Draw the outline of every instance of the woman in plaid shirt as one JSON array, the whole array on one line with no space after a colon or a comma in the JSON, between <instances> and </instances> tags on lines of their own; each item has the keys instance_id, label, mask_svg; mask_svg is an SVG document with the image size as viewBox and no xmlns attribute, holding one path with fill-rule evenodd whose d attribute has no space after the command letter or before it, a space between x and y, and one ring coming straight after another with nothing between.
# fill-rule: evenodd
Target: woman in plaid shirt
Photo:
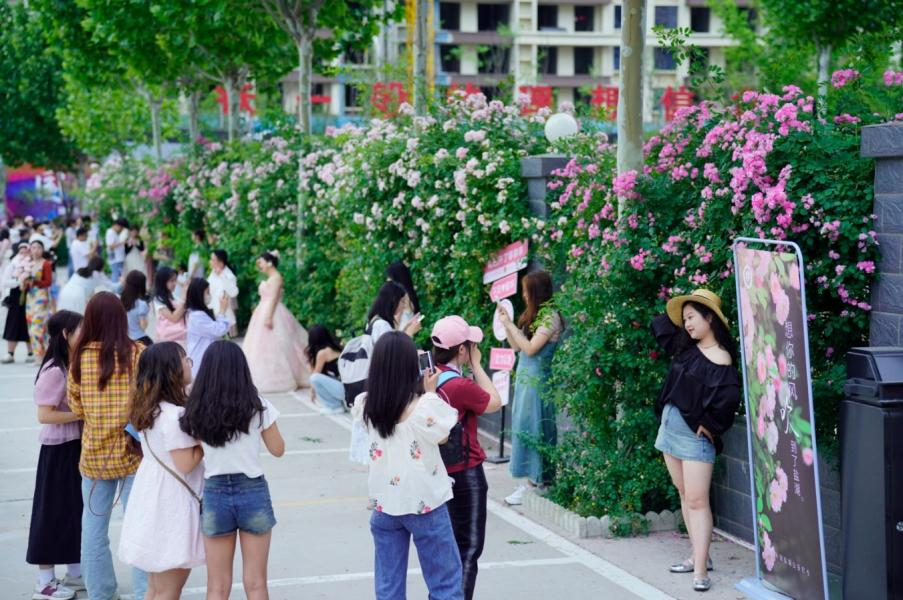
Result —
<instances>
[{"instance_id":1,"label":"woman in plaid shirt","mask_svg":"<svg viewBox=\"0 0 903 600\"><path fill-rule=\"evenodd\" d=\"M124 511L127 507L129 492L141 457L128 452L125 429L130 409L130 392L137 370L136 366L142 347L129 339L126 312L118 298L110 292L102 292L92 297L87 306L81 328L74 346L67 382L67 395L70 408L74 414L84 420L81 457L79 466L82 477L83 512L82 517L82 567L89 598L93 600L108 600L117 597L117 585L109 543L109 521L116 500L121 497ZM134 568L133 579L135 597L142 600L147 586L146 573Z\"/></svg>"}]
</instances>

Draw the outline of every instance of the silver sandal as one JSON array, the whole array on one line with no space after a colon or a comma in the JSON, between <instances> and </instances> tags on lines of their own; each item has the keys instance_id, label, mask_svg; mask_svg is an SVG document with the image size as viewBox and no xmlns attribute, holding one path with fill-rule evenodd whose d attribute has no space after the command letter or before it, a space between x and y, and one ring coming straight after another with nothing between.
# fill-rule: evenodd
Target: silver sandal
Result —
<instances>
[{"instance_id":1,"label":"silver sandal","mask_svg":"<svg viewBox=\"0 0 903 600\"><path fill-rule=\"evenodd\" d=\"M706 592L710 590L712 585L710 578L704 578L700 579L694 577L693 586L694 591L701 592Z\"/></svg>"},{"instance_id":2,"label":"silver sandal","mask_svg":"<svg viewBox=\"0 0 903 600\"><path fill-rule=\"evenodd\" d=\"M669 569L671 573L694 573L694 566L691 560L688 559L681 563L672 564ZM710 557L707 561L707 571L714 571L713 563Z\"/></svg>"}]
</instances>

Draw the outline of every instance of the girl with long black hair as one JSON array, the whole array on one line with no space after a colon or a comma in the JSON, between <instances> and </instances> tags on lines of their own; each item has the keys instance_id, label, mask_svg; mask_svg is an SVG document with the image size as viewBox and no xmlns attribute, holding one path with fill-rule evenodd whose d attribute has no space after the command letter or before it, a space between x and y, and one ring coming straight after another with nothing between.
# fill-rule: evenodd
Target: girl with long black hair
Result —
<instances>
[{"instance_id":1,"label":"girl with long black hair","mask_svg":"<svg viewBox=\"0 0 903 600\"><path fill-rule=\"evenodd\" d=\"M127 313L129 329L129 337L133 340L148 346L153 343L146 331L149 309L147 301L147 278L144 272L136 270L128 271L120 299Z\"/></svg>"},{"instance_id":2,"label":"girl with long black hair","mask_svg":"<svg viewBox=\"0 0 903 600\"><path fill-rule=\"evenodd\" d=\"M375 547L375 588L377 600L405 598L409 546L412 536L431 599L437 600L462 600L462 566L446 503L452 498L452 489L439 449L457 420L457 411L436 395L438 371L421 377L417 349L410 337L401 332L387 332L375 345L369 368L367 392L356 398L352 411L353 418L363 423L369 439L369 505L372 510L370 525Z\"/></svg>"},{"instance_id":3,"label":"girl with long black hair","mask_svg":"<svg viewBox=\"0 0 903 600\"><path fill-rule=\"evenodd\" d=\"M308 360L313 367L310 381L312 388L312 399L318 401L321 405L321 413L326 414L332 414L344 412L344 387L340 380L338 368L338 360L342 350L342 346L325 326L318 324L310 328L308 332L308 345L306 349L306 353Z\"/></svg>"},{"instance_id":4,"label":"girl with long black hair","mask_svg":"<svg viewBox=\"0 0 903 600\"><path fill-rule=\"evenodd\" d=\"M404 313L410 306L411 302L404 286L393 281L387 281L380 288L368 314L368 328L374 344L378 342L379 338L387 332L398 330L412 337L422 329L422 318L420 314L415 314L402 326L402 317Z\"/></svg>"},{"instance_id":5,"label":"girl with long black hair","mask_svg":"<svg viewBox=\"0 0 903 600\"><path fill-rule=\"evenodd\" d=\"M669 372L655 407L661 423L654 447L661 451L673 482L679 494L683 516L692 543L692 558L669 567L672 573L694 573L693 590L703 592L712 588L707 572L713 568L709 555L713 524L709 498L712 473L716 455L722 448L721 437L731 426L740 400L740 382L735 366L736 346L721 308L721 299L710 290L698 289L691 294L672 298L667 305L667 314L655 318L650 325L656 340L672 360Z\"/></svg>"},{"instance_id":6,"label":"girl with long black hair","mask_svg":"<svg viewBox=\"0 0 903 600\"><path fill-rule=\"evenodd\" d=\"M174 341L185 346L187 335L185 320L185 305L176 301L173 293L178 283L178 274L171 267L162 267L156 271L153 303L156 319L156 341Z\"/></svg>"},{"instance_id":7,"label":"girl with long black hair","mask_svg":"<svg viewBox=\"0 0 903 600\"><path fill-rule=\"evenodd\" d=\"M200 368L204 354L210 344L226 335L232 323L223 316L216 316L208 306L210 302L209 284L207 280L200 278L193 278L190 283L187 290L185 303L187 332L187 346L188 356L192 363L192 376L195 376ZM219 306L219 315L224 314L230 300L224 292L218 300Z\"/></svg>"},{"instance_id":8,"label":"girl with long black hair","mask_svg":"<svg viewBox=\"0 0 903 600\"><path fill-rule=\"evenodd\" d=\"M77 591L86 589L81 574L81 522L82 500L79 467L82 428L79 418L70 411L66 397L66 379L69 366L69 344L82 320L81 314L63 310L54 314L48 321L49 343L35 382L34 397L39 422L43 425L39 437L41 444L33 501L26 562L39 566L39 576L33 597L58 599L73 598ZM54 568L56 564L68 564L66 577L61 581L56 579Z\"/></svg>"},{"instance_id":9,"label":"girl with long black hair","mask_svg":"<svg viewBox=\"0 0 903 600\"><path fill-rule=\"evenodd\" d=\"M285 445L276 423L279 413L269 401L259 395L241 348L233 342L220 339L209 346L192 388L181 424L182 430L202 443L205 462L205 486L203 496L202 530L207 561L207 600L226 600L231 592L236 533L241 544L244 588L248 600L259 600L267 597L267 565L272 529L276 523L269 491L260 460L262 445L275 457L284 455Z\"/></svg>"}]
</instances>

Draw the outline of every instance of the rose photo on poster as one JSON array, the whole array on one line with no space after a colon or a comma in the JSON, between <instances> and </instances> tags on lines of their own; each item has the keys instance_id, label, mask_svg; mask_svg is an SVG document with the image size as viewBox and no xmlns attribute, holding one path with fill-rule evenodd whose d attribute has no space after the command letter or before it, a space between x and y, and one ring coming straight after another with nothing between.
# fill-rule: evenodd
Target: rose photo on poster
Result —
<instances>
[{"instance_id":1,"label":"rose photo on poster","mask_svg":"<svg viewBox=\"0 0 903 600\"><path fill-rule=\"evenodd\" d=\"M824 565L821 541L813 431L813 419L806 351L805 320L800 259L796 253L773 250L757 250L738 244L736 251L738 292L747 398L747 418L751 431L750 435L755 523L759 551L758 560L762 579L794 598L824 598Z\"/></svg>"}]
</instances>

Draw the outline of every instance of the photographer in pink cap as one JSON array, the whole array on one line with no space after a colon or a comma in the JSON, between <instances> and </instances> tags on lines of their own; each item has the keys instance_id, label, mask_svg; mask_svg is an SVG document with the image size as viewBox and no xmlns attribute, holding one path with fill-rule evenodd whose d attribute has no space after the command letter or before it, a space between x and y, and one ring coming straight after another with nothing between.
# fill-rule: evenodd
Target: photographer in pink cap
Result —
<instances>
[{"instance_id":1,"label":"photographer in pink cap","mask_svg":"<svg viewBox=\"0 0 903 600\"><path fill-rule=\"evenodd\" d=\"M453 488L454 497L447 505L462 562L464 598L471 600L474 592L479 560L484 547L487 511L488 484L482 467L486 455L479 442L477 430L477 419L479 415L496 412L503 406L503 402L481 364L481 353L478 347L484 336L479 327L470 326L461 316L448 316L438 321L432 329L433 357L440 373L437 388L438 395L458 411L458 423L450 432L448 440L440 449L447 472L454 481ZM464 366L469 366L473 378L463 376Z\"/></svg>"}]
</instances>

